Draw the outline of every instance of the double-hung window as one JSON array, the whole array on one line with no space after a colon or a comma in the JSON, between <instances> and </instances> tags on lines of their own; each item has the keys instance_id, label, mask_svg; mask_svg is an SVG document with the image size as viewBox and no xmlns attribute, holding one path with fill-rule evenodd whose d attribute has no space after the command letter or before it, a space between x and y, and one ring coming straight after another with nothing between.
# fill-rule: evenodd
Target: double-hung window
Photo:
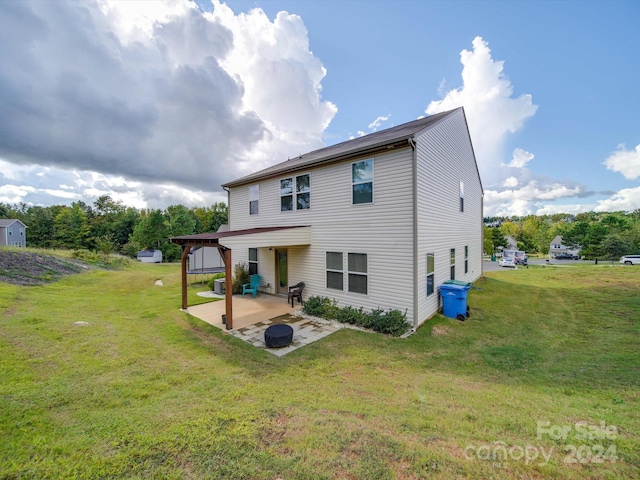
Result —
<instances>
[{"instance_id":1,"label":"double-hung window","mask_svg":"<svg viewBox=\"0 0 640 480\"><path fill-rule=\"evenodd\" d=\"M343 279L343 252L326 252L326 287L332 289L343 291L344 286Z\"/></svg>"},{"instance_id":2,"label":"double-hung window","mask_svg":"<svg viewBox=\"0 0 640 480\"><path fill-rule=\"evenodd\" d=\"M460 203L460 212L464 212L464 184L461 180L460 183L459 193Z\"/></svg>"},{"instance_id":3,"label":"double-hung window","mask_svg":"<svg viewBox=\"0 0 640 480\"><path fill-rule=\"evenodd\" d=\"M427 253L426 260L426 292L428 296L432 295L435 291L435 273L434 275L435 268L434 253Z\"/></svg>"},{"instance_id":4,"label":"double-hung window","mask_svg":"<svg viewBox=\"0 0 640 480\"><path fill-rule=\"evenodd\" d=\"M465 274L468 273L468 258L469 248L470 247L466 246L464 248L464 258L465 256L464 263L464 270Z\"/></svg>"},{"instance_id":5,"label":"double-hung window","mask_svg":"<svg viewBox=\"0 0 640 480\"><path fill-rule=\"evenodd\" d=\"M293 178L280 179L281 211L289 211L293 210Z\"/></svg>"},{"instance_id":6,"label":"double-hung window","mask_svg":"<svg viewBox=\"0 0 640 480\"><path fill-rule=\"evenodd\" d=\"M281 211L288 211L310 209L310 195L311 191L310 178L310 174L304 174L294 177L286 178L280 180Z\"/></svg>"},{"instance_id":7,"label":"double-hung window","mask_svg":"<svg viewBox=\"0 0 640 480\"><path fill-rule=\"evenodd\" d=\"M373 181L374 159L368 159L358 162L352 163L352 203L356 204L373 203Z\"/></svg>"},{"instance_id":8,"label":"double-hung window","mask_svg":"<svg viewBox=\"0 0 640 480\"><path fill-rule=\"evenodd\" d=\"M259 185L251 185L249 188L249 197L250 215L257 215L259 212Z\"/></svg>"},{"instance_id":9,"label":"double-hung window","mask_svg":"<svg viewBox=\"0 0 640 480\"><path fill-rule=\"evenodd\" d=\"M256 248L249 248L248 251L248 255L249 263L248 261L249 273L251 275L258 274L258 249Z\"/></svg>"},{"instance_id":10,"label":"double-hung window","mask_svg":"<svg viewBox=\"0 0 640 480\"><path fill-rule=\"evenodd\" d=\"M348 253L348 291L367 295L368 292L368 277L367 254L355 253Z\"/></svg>"},{"instance_id":11,"label":"double-hung window","mask_svg":"<svg viewBox=\"0 0 640 480\"><path fill-rule=\"evenodd\" d=\"M450 279L453 280L455 279L455 248L451 248L453 249L450 249Z\"/></svg>"}]
</instances>

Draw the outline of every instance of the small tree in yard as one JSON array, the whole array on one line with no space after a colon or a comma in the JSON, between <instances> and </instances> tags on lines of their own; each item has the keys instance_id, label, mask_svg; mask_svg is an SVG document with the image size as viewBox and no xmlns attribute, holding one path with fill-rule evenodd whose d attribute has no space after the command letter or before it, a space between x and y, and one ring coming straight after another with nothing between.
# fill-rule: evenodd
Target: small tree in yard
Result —
<instances>
[{"instance_id":1,"label":"small tree in yard","mask_svg":"<svg viewBox=\"0 0 640 480\"><path fill-rule=\"evenodd\" d=\"M95 238L95 243L97 251L101 253L104 257L104 261L107 262L109 261L109 256L115 251L117 251L118 247L117 243L114 238L113 234L109 233Z\"/></svg>"},{"instance_id":2,"label":"small tree in yard","mask_svg":"<svg viewBox=\"0 0 640 480\"><path fill-rule=\"evenodd\" d=\"M250 283L250 277L247 265L244 263L239 263L234 266L234 270L232 288L232 294L242 294L242 286L245 284Z\"/></svg>"}]
</instances>

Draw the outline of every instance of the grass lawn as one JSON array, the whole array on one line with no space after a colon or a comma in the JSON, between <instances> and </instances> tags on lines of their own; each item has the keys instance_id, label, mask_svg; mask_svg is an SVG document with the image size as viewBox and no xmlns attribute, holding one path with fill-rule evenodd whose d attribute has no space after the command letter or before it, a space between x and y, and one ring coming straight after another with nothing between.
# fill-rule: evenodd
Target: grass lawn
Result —
<instances>
[{"instance_id":1,"label":"grass lawn","mask_svg":"<svg viewBox=\"0 0 640 480\"><path fill-rule=\"evenodd\" d=\"M278 359L181 312L179 266L138 264L121 271L91 271L42 286L24 287L0 283L0 478L176 478L237 479L590 478L639 478L640 470L640 268L611 266L537 267L488 273L470 293L471 318L465 323L436 316L405 340L346 329ZM203 301L190 287L191 304ZM75 321L88 321L90 326L72 326ZM153 285L160 278L165 286Z\"/></svg>"}]
</instances>

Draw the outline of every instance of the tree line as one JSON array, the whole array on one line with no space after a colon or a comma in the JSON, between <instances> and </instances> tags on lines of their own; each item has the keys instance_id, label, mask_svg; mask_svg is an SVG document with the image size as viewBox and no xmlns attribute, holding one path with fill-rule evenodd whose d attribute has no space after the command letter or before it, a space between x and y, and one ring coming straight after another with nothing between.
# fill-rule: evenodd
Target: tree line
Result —
<instances>
[{"instance_id":1,"label":"tree line","mask_svg":"<svg viewBox=\"0 0 640 480\"><path fill-rule=\"evenodd\" d=\"M640 209L630 212L588 212L576 214L531 215L520 217L485 217L484 248L486 254L494 253L497 248L506 246L505 236L509 235L516 239L519 249L531 253L548 254L551 242L557 235L561 236L563 245L574 248L580 249L580 255L588 259L602 258L614 259L626 254L640 254Z\"/></svg>"},{"instance_id":2,"label":"tree line","mask_svg":"<svg viewBox=\"0 0 640 480\"><path fill-rule=\"evenodd\" d=\"M152 248L162 250L164 261L177 261L180 257L180 246L170 243L169 237L216 231L220 225L227 223L228 213L227 206L224 202L215 203L209 207L194 207L188 208L182 205L173 205L163 210L157 209L138 209L130 208L106 195L99 197L91 206L82 201L74 202L70 206L56 205L47 207L28 205L23 203L15 205L0 203L0 218L17 218L27 226L27 245L31 247L46 248L84 249L106 253L117 252L134 258L141 249Z\"/></svg>"},{"instance_id":3,"label":"tree line","mask_svg":"<svg viewBox=\"0 0 640 480\"><path fill-rule=\"evenodd\" d=\"M169 237L216 231L220 225L227 223L228 213L227 204L220 202L208 207L186 207L182 205L174 205L163 209L138 209L126 206L107 195L99 197L91 206L82 201L74 202L69 206L57 205L46 207L21 204L12 205L0 203L0 218L17 218L27 225L27 246L48 248L84 249L106 253L116 252L133 257L142 249L153 248L162 250L165 261L178 261L180 256L180 247L169 242ZM502 217L486 217L484 231L484 252L489 254L506 245L505 236L510 235L517 241L519 249L531 253L548 254L551 242L558 234L562 237L564 245L580 249L580 255L589 258L615 258L627 254L640 254L640 209L630 212L587 212L574 215L569 214L537 215Z\"/></svg>"}]
</instances>

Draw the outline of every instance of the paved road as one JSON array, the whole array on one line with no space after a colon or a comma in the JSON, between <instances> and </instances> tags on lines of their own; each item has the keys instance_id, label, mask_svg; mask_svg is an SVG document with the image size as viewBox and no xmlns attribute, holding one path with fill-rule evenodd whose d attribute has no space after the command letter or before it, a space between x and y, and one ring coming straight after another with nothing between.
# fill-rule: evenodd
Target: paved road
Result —
<instances>
[{"instance_id":1,"label":"paved road","mask_svg":"<svg viewBox=\"0 0 640 480\"><path fill-rule=\"evenodd\" d=\"M590 260L557 260L553 259L548 261L543 258L529 258L529 265L543 265L547 264L554 265L569 265L590 264L594 264L594 261ZM493 262L485 260L483 264L484 271L508 270L512 268L506 267L501 267L498 261Z\"/></svg>"}]
</instances>

